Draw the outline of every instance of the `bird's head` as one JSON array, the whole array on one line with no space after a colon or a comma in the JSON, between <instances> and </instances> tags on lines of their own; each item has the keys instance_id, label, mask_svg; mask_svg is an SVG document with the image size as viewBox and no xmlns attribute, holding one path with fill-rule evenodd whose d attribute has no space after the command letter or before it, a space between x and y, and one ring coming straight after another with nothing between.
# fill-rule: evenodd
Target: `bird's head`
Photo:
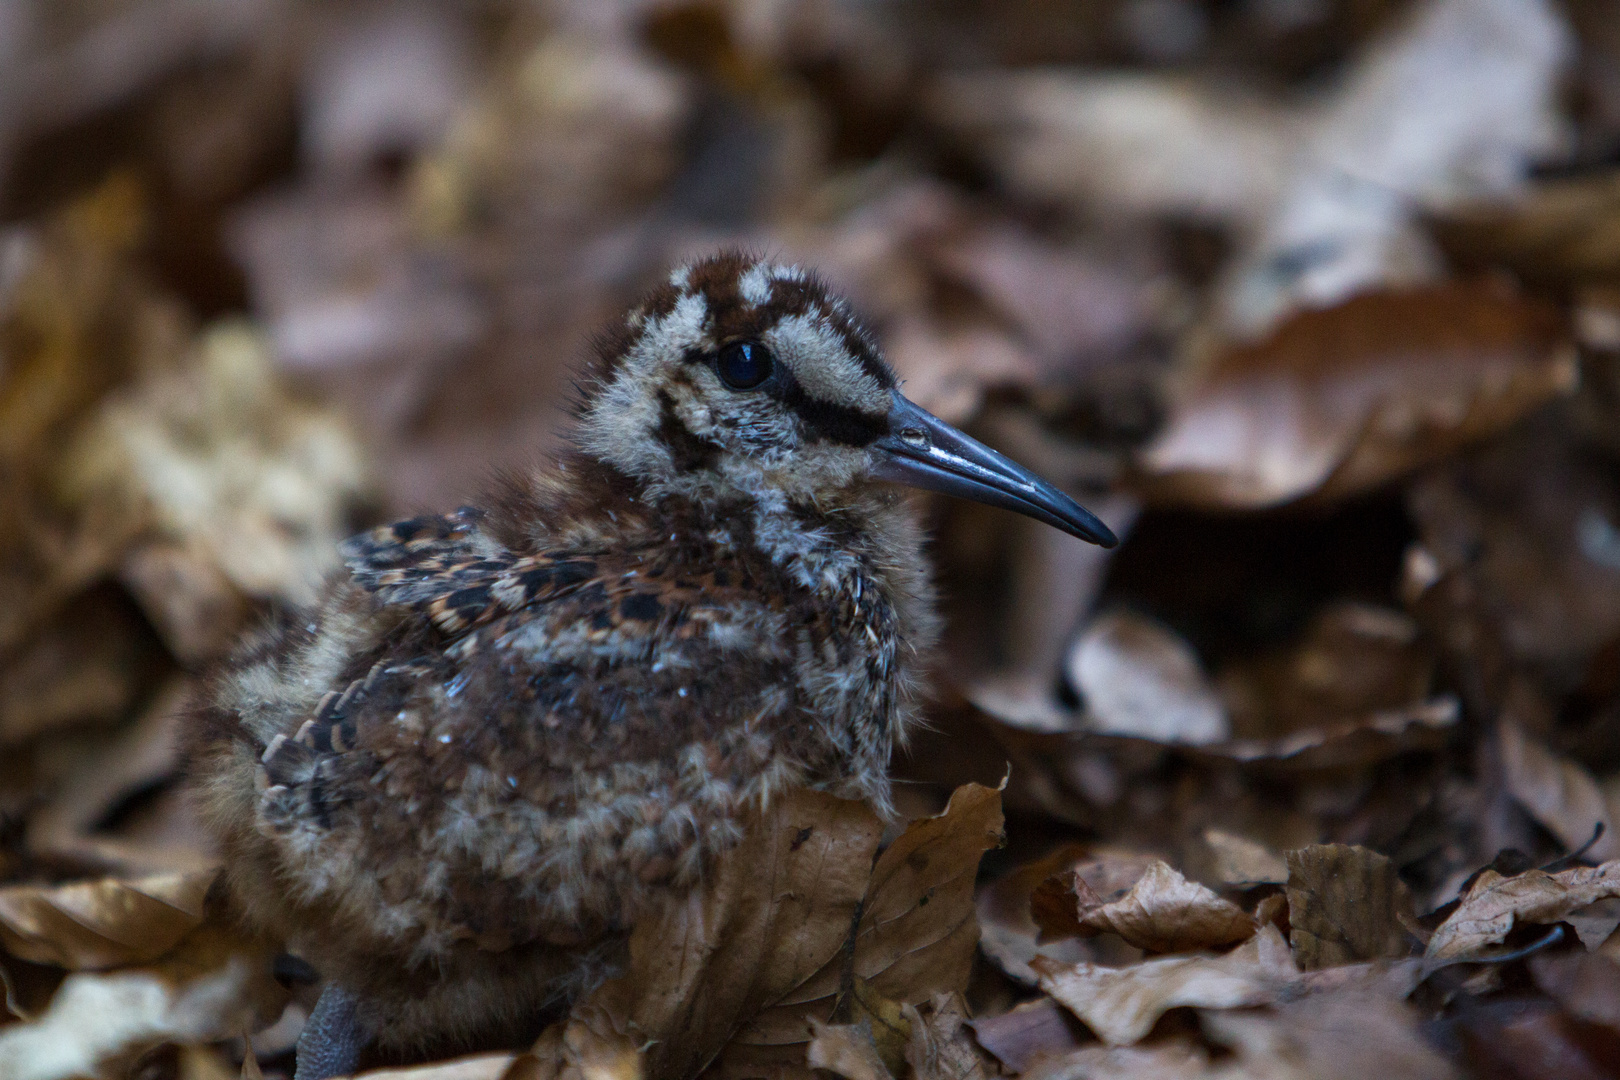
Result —
<instances>
[{"instance_id":1,"label":"bird's head","mask_svg":"<svg viewBox=\"0 0 1620 1080\"><path fill-rule=\"evenodd\" d=\"M907 400L870 334L859 324L846 304L809 273L740 254L726 254L680 267L600 341L597 362L588 374L580 404L577 437L582 449L653 487L702 497L731 494L817 503L836 502L837 494L874 480L897 482L1012 509L1094 543L1113 547L1116 537L1094 515L1048 483Z\"/></svg>"}]
</instances>

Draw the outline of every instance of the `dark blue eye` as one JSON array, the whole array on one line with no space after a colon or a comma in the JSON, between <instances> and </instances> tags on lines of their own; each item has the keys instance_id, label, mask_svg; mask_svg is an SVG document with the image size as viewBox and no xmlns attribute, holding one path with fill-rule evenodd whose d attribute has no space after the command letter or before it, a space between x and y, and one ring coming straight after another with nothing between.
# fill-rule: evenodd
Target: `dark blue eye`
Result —
<instances>
[{"instance_id":1,"label":"dark blue eye","mask_svg":"<svg viewBox=\"0 0 1620 1080\"><path fill-rule=\"evenodd\" d=\"M718 375L727 386L735 390L753 389L762 384L772 374L772 358L768 349L760 343L752 341L732 342L722 347L716 358L715 366Z\"/></svg>"}]
</instances>

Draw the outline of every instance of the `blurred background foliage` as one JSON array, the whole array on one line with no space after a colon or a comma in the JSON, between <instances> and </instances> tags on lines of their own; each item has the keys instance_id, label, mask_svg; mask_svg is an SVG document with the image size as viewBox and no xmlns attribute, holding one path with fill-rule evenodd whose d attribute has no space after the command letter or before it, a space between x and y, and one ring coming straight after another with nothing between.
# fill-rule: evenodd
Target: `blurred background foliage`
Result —
<instances>
[{"instance_id":1,"label":"blurred background foliage","mask_svg":"<svg viewBox=\"0 0 1620 1080\"><path fill-rule=\"evenodd\" d=\"M895 763L908 812L936 812L955 783L1009 779L1009 846L987 857L979 916L986 932L970 1002L988 1016L1031 996L1036 930L1008 871L1064 842L1152 851L1213 888L1279 892L1279 853L1317 843L1362 844L1389 857L1420 913L1439 909L1505 849L1530 866L1582 847L1596 860L1620 849L1620 373L1620 3L1596 0L0 0L0 944L13 1024L0 1027L0 1073L39 1078L135 1070L213 1076L242 1051L243 1008L283 1016L256 1045L282 1063L302 1016L237 985L231 1013L175 1004L230 949L188 936L213 864L174 775L173 725L201 674L265 611L307 601L351 529L473 499L492 472L542 464L557 438L572 367L597 329L676 261L732 244L815 266L871 320L913 398L1086 498L1126 539L1112 555L980 506L929 504L949 625L929 732ZM1562 1003L1556 978L1518 972L1451 1005L1435 1044L1479 1075L1529 1076L1564 1052L1604 1076L1620 1065L1620 1003L1599 1018ZM82 1039L57 1013L76 979L165 956L163 1005ZM1273 880L1231 868L1257 850Z\"/></svg>"}]
</instances>

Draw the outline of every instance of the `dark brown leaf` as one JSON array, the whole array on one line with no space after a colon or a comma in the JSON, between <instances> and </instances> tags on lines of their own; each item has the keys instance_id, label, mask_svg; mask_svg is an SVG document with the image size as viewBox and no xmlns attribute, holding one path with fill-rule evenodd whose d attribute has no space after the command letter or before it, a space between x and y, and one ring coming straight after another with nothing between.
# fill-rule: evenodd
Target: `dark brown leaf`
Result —
<instances>
[{"instance_id":1,"label":"dark brown leaf","mask_svg":"<svg viewBox=\"0 0 1620 1080\"><path fill-rule=\"evenodd\" d=\"M1410 950L1406 926L1414 919L1410 894L1388 858L1367 848L1334 844L1313 846L1287 853L1290 935L1296 961L1305 971L1379 958L1406 956Z\"/></svg>"},{"instance_id":2,"label":"dark brown leaf","mask_svg":"<svg viewBox=\"0 0 1620 1080\"><path fill-rule=\"evenodd\" d=\"M1576 374L1557 311L1490 285L1446 284L1406 291L1361 294L1334 307L1296 314L1263 343L1231 350L1218 358L1174 412L1165 430L1143 454L1143 490L1155 499L1210 507L1251 508L1275 505L1309 495L1329 500L1364 491L1505 427L1549 399L1574 389Z\"/></svg>"}]
</instances>

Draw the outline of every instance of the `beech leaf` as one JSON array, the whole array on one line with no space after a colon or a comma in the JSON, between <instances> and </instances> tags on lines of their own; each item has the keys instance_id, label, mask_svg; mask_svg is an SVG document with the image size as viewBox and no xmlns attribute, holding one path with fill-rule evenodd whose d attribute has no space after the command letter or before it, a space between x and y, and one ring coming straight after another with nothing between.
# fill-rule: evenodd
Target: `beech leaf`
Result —
<instances>
[{"instance_id":1,"label":"beech leaf","mask_svg":"<svg viewBox=\"0 0 1620 1080\"><path fill-rule=\"evenodd\" d=\"M1432 963L1470 958L1489 946L1502 942L1517 923L1556 923L1583 906L1620 896L1620 859L1594 867L1583 867L1552 874L1537 869L1507 878L1491 870L1483 871L1453 913L1437 928L1427 947L1426 958Z\"/></svg>"}]
</instances>

